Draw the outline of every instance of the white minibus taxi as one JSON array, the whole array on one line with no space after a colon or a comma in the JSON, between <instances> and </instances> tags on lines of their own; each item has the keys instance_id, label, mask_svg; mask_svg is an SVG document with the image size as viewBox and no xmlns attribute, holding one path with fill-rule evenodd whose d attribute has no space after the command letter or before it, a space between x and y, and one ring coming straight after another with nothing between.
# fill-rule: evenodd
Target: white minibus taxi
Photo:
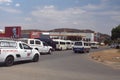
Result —
<instances>
[{"instance_id":1,"label":"white minibus taxi","mask_svg":"<svg viewBox=\"0 0 120 80\"><path fill-rule=\"evenodd\" d=\"M85 53L90 51L90 46L89 42L81 41L77 41L74 43L73 50L76 54L77 53L80 52Z\"/></svg>"},{"instance_id":2,"label":"white minibus taxi","mask_svg":"<svg viewBox=\"0 0 120 80\"><path fill-rule=\"evenodd\" d=\"M98 42L90 42L90 45L92 49L98 49L99 47L99 46Z\"/></svg>"},{"instance_id":3,"label":"white minibus taxi","mask_svg":"<svg viewBox=\"0 0 120 80\"><path fill-rule=\"evenodd\" d=\"M66 46L68 50L72 49L73 45L73 41L69 40L65 40L66 42Z\"/></svg>"},{"instance_id":4,"label":"white minibus taxi","mask_svg":"<svg viewBox=\"0 0 120 80\"><path fill-rule=\"evenodd\" d=\"M56 46L56 50L66 50L67 49L66 42L65 40L57 39L53 39L54 43L55 41Z\"/></svg>"}]
</instances>

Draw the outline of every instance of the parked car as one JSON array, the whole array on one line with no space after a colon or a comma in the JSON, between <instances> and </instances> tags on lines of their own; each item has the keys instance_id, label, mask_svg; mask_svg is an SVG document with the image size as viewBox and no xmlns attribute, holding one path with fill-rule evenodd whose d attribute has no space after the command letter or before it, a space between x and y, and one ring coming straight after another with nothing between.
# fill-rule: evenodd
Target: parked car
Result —
<instances>
[{"instance_id":1,"label":"parked car","mask_svg":"<svg viewBox=\"0 0 120 80\"><path fill-rule=\"evenodd\" d=\"M27 44L23 42L19 41L5 40L0 40L0 62L4 63L6 66L12 66L14 62L19 61L27 60L31 60L31 61L35 62L39 61L40 54L39 53L36 49L32 48Z\"/></svg>"}]
</instances>

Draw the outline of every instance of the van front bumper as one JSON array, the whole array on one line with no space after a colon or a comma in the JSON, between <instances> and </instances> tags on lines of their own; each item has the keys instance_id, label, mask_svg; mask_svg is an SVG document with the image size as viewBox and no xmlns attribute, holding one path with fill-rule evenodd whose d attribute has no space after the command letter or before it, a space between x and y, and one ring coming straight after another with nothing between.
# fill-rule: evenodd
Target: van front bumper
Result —
<instances>
[{"instance_id":1,"label":"van front bumper","mask_svg":"<svg viewBox=\"0 0 120 80\"><path fill-rule=\"evenodd\" d=\"M73 48L73 51L76 52L83 52L84 50L84 48Z\"/></svg>"}]
</instances>

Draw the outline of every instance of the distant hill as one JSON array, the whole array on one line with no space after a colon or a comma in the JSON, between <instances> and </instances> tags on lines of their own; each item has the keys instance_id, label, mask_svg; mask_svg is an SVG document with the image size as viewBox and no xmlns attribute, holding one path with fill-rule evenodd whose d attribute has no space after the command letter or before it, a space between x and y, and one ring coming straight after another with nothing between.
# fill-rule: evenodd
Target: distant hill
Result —
<instances>
[{"instance_id":1,"label":"distant hill","mask_svg":"<svg viewBox=\"0 0 120 80\"><path fill-rule=\"evenodd\" d=\"M32 31L37 32L47 32L45 30L41 30L33 29L30 29L26 30L22 30L22 33L31 33Z\"/></svg>"},{"instance_id":2,"label":"distant hill","mask_svg":"<svg viewBox=\"0 0 120 80\"><path fill-rule=\"evenodd\" d=\"M88 33L92 33L96 32L88 29L84 30L76 29L64 28L59 28L57 29L49 30L49 32L72 32L76 33L80 32L85 33L83 32Z\"/></svg>"},{"instance_id":3,"label":"distant hill","mask_svg":"<svg viewBox=\"0 0 120 80\"><path fill-rule=\"evenodd\" d=\"M59 29L47 30L40 30L32 29L26 30L22 30L22 33L30 33L31 31L40 32L70 32L79 33L77 32L86 33L94 33L95 31L87 29L83 30L77 29L63 28L57 28Z\"/></svg>"}]
</instances>

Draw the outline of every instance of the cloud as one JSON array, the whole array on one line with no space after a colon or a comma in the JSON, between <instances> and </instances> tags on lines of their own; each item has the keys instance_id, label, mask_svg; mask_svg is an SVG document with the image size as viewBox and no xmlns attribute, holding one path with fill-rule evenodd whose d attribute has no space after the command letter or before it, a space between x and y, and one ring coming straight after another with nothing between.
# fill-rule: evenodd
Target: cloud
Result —
<instances>
[{"instance_id":1,"label":"cloud","mask_svg":"<svg viewBox=\"0 0 120 80\"><path fill-rule=\"evenodd\" d=\"M98 5L89 4L84 6L83 5L82 9L89 10L97 10L102 8L104 6Z\"/></svg>"},{"instance_id":2,"label":"cloud","mask_svg":"<svg viewBox=\"0 0 120 80\"><path fill-rule=\"evenodd\" d=\"M71 28L88 29L96 30L97 31L101 31L102 33L103 29L103 26L106 30L106 33L110 32L110 30L111 30L113 26L118 24L120 14L119 14L120 12L113 9L107 9L110 7L107 5L100 4L98 5L88 4L88 5L81 7L77 7L69 8L62 10L57 9L55 6L51 5L50 6L38 7L34 10L31 12L32 18L33 16L32 20L34 21L34 25L40 26L37 28L41 27L41 29L44 29L59 28L57 27L62 28L60 27L64 28L66 27ZM33 26L32 23L31 25ZM108 28L109 27L111 28Z\"/></svg>"},{"instance_id":3,"label":"cloud","mask_svg":"<svg viewBox=\"0 0 120 80\"><path fill-rule=\"evenodd\" d=\"M7 6L11 5L9 4L11 3L6 3Z\"/></svg>"},{"instance_id":4,"label":"cloud","mask_svg":"<svg viewBox=\"0 0 120 80\"><path fill-rule=\"evenodd\" d=\"M120 22L120 15L118 16L111 16L112 19L117 21Z\"/></svg>"},{"instance_id":5,"label":"cloud","mask_svg":"<svg viewBox=\"0 0 120 80\"><path fill-rule=\"evenodd\" d=\"M97 17L102 16L103 18L107 17L116 16L120 16L119 12L120 14L120 9L118 5L111 6L111 5L104 3L107 2L109 3L110 0L101 0L101 3L97 5L95 4L89 4L82 7L81 8L81 9L86 10L87 14L91 15L92 16L99 16Z\"/></svg>"},{"instance_id":6,"label":"cloud","mask_svg":"<svg viewBox=\"0 0 120 80\"><path fill-rule=\"evenodd\" d=\"M113 27L119 24L120 20L119 21L120 17L119 5L110 5L108 2L111 0L99 0L102 1L98 4L95 4L93 3L81 6L65 8L63 9L57 8L57 7L53 5L49 5L39 6L37 4L37 8L36 6L32 6L32 8L33 10L26 14L26 12L23 14L19 15L20 19L16 19L12 20L15 21L12 23L11 21L12 26L14 23L15 25L18 24L22 26L23 26L24 29L34 29L34 28L38 29L47 30L57 28L71 28L86 29L90 29L101 32L105 31L103 32L107 33L110 32ZM5 11L11 13L23 13L15 8L12 8L12 6L10 7L0 7L1 12L2 11ZM22 6L18 3L17 2L15 6L17 7ZM105 1L106 3L104 3Z\"/></svg>"},{"instance_id":7,"label":"cloud","mask_svg":"<svg viewBox=\"0 0 120 80\"><path fill-rule=\"evenodd\" d=\"M32 17L33 15L34 20L36 20L36 21L35 23L40 25L38 26L45 26L50 27L47 29L49 29L54 26L55 27L71 27L71 28L76 26L79 27L81 22L81 18L82 16L80 15L84 15L85 11L79 8L70 8L63 10L58 10L55 6L51 5L49 6L44 6L43 8L39 7L35 10L31 12Z\"/></svg>"},{"instance_id":8,"label":"cloud","mask_svg":"<svg viewBox=\"0 0 120 80\"><path fill-rule=\"evenodd\" d=\"M54 9L55 8L54 5L49 5L51 6L44 6L44 9Z\"/></svg>"},{"instance_id":9,"label":"cloud","mask_svg":"<svg viewBox=\"0 0 120 80\"><path fill-rule=\"evenodd\" d=\"M95 4L89 4L82 7L81 8L81 9L86 10L86 11L88 15L89 19L93 20L92 21L91 24L93 21L94 26L95 26L97 31L101 31L102 33L103 27L105 29L108 34L109 31L109 34L112 28L113 27L120 24L120 13L119 15L120 11L119 6L117 5L111 5L109 4L110 0L101 0L101 3L97 5Z\"/></svg>"},{"instance_id":10,"label":"cloud","mask_svg":"<svg viewBox=\"0 0 120 80\"><path fill-rule=\"evenodd\" d=\"M28 17L27 18L26 16L25 21L32 21L32 18Z\"/></svg>"},{"instance_id":11,"label":"cloud","mask_svg":"<svg viewBox=\"0 0 120 80\"><path fill-rule=\"evenodd\" d=\"M81 8L85 10L92 11L104 10L110 7L107 3L109 3L108 0L101 0L101 3L97 4L88 4L81 7Z\"/></svg>"},{"instance_id":12,"label":"cloud","mask_svg":"<svg viewBox=\"0 0 120 80\"><path fill-rule=\"evenodd\" d=\"M0 3L11 3L13 1L11 0L0 0Z\"/></svg>"},{"instance_id":13,"label":"cloud","mask_svg":"<svg viewBox=\"0 0 120 80\"><path fill-rule=\"evenodd\" d=\"M13 8L8 7L10 8L6 7L0 7L0 10L10 13L21 13L21 11Z\"/></svg>"},{"instance_id":14,"label":"cloud","mask_svg":"<svg viewBox=\"0 0 120 80\"><path fill-rule=\"evenodd\" d=\"M18 7L21 5L18 3L16 3L15 6Z\"/></svg>"}]
</instances>

